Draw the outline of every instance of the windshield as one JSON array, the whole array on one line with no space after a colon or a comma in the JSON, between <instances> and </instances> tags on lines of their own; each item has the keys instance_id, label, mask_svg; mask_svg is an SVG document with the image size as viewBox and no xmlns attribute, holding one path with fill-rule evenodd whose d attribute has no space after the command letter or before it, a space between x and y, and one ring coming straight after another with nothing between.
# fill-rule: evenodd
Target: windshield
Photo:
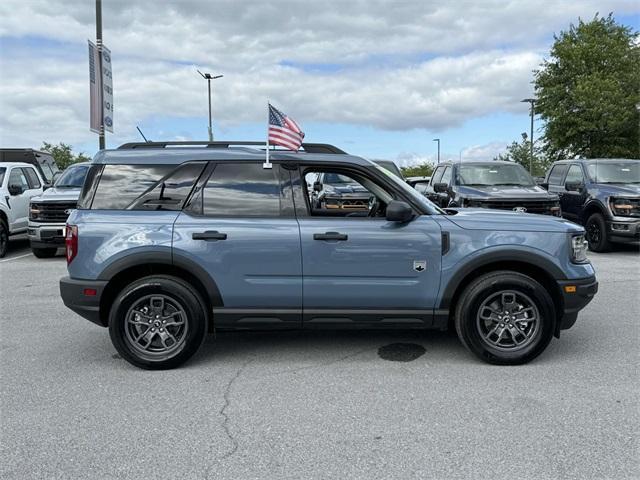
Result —
<instances>
[{"instance_id":1,"label":"windshield","mask_svg":"<svg viewBox=\"0 0 640 480\"><path fill-rule=\"evenodd\" d=\"M535 184L532 178L521 165L517 164L509 165L504 164L488 165L465 165L463 163L459 165L457 177L459 185L478 186L533 186Z\"/></svg>"},{"instance_id":2,"label":"windshield","mask_svg":"<svg viewBox=\"0 0 640 480\"><path fill-rule=\"evenodd\" d=\"M408 196L417 203L421 205L431 214L444 214L446 213L430 201L424 196L419 193L413 188L411 187L404 181L385 168L374 163L376 169L385 174L387 178L388 178Z\"/></svg>"},{"instance_id":3,"label":"windshield","mask_svg":"<svg viewBox=\"0 0 640 480\"><path fill-rule=\"evenodd\" d=\"M640 183L640 160L629 160L631 161L609 162L603 162L593 161L589 162L587 167L590 178L596 183L609 183L632 184L636 184Z\"/></svg>"},{"instance_id":4,"label":"windshield","mask_svg":"<svg viewBox=\"0 0 640 480\"><path fill-rule=\"evenodd\" d=\"M89 168L89 165L84 165L82 166L73 166L66 169L60 176L55 183L55 187L60 188L82 188L87 172Z\"/></svg>"}]
</instances>

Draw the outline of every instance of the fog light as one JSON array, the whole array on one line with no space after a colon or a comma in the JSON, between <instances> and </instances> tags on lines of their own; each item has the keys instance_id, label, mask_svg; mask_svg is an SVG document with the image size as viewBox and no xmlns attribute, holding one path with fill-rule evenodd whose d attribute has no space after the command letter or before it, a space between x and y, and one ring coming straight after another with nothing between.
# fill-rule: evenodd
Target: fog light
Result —
<instances>
[{"instance_id":1,"label":"fog light","mask_svg":"<svg viewBox=\"0 0 640 480\"><path fill-rule=\"evenodd\" d=\"M612 230L617 231L629 231L629 225L627 224L620 224L612 223L611 226Z\"/></svg>"},{"instance_id":2,"label":"fog light","mask_svg":"<svg viewBox=\"0 0 640 480\"><path fill-rule=\"evenodd\" d=\"M575 293L577 290L576 286L572 285L568 285L564 287L565 292L568 293Z\"/></svg>"}]
</instances>

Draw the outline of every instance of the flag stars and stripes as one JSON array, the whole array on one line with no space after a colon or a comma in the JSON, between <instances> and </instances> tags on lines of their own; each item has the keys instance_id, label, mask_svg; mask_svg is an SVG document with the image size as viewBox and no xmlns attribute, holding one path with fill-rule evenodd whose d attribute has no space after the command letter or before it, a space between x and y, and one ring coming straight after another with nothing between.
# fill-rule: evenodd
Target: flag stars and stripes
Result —
<instances>
[{"instance_id":1,"label":"flag stars and stripes","mask_svg":"<svg viewBox=\"0 0 640 480\"><path fill-rule=\"evenodd\" d=\"M268 139L269 145L276 145L284 147L290 150L297 151L302 144L304 137L304 133L296 122L285 114L269 104L269 120Z\"/></svg>"}]
</instances>

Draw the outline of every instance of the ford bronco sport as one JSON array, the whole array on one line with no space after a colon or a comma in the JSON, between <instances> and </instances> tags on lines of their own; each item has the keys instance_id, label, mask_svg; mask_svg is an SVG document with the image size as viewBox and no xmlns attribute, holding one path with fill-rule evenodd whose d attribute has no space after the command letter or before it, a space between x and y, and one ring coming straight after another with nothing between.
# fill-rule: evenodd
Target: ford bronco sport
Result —
<instances>
[{"instance_id":1,"label":"ford bronco sport","mask_svg":"<svg viewBox=\"0 0 640 480\"><path fill-rule=\"evenodd\" d=\"M326 145L304 143L302 152L272 151L272 168L263 168L264 152L256 142L193 142L189 143L157 142L123 145L118 149L98 152L92 163L77 206L67 223L66 250L69 276L60 280L61 295L67 307L108 330L115 348L130 364L149 369L171 368L183 363L198 350L207 332L226 329L455 328L462 343L479 358L495 364L522 364L538 356L561 330L571 327L598 289L593 267L587 259L583 227L557 217L475 209L443 211L383 167ZM360 212L316 208L310 204L306 176L321 173L340 174L362 185L374 197L368 209Z\"/></svg>"}]
</instances>

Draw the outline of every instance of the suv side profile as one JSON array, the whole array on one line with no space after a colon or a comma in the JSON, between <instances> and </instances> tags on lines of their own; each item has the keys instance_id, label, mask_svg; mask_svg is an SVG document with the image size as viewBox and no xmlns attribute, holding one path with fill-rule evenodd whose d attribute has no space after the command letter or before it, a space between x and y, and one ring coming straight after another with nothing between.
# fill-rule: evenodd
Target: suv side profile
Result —
<instances>
[{"instance_id":1,"label":"suv side profile","mask_svg":"<svg viewBox=\"0 0 640 480\"><path fill-rule=\"evenodd\" d=\"M69 308L98 325L108 327L113 344L124 359L141 368L158 369L178 367L198 350L207 332L229 329L455 328L463 344L478 357L493 364L522 364L538 356L555 336L575 323L579 311L594 297L598 286L593 268L587 259L583 228L560 218L478 210L442 211L392 173L368 160L342 153L315 153L327 150L315 144L303 144L304 152L271 151L272 168L263 168L264 150L247 146L234 147L232 142L184 142L172 149L173 142L126 144L118 149L101 151L93 159L77 208L68 219L66 249L69 276L60 279L61 298ZM374 199L364 215L338 210L327 216L312 207L305 178L322 172L345 176L365 188Z\"/></svg>"},{"instance_id":2,"label":"suv side profile","mask_svg":"<svg viewBox=\"0 0 640 480\"><path fill-rule=\"evenodd\" d=\"M438 165L431 178L430 183L424 194L433 202L443 208L460 207L470 207L495 209L560 216L559 198L537 185L529 173L520 165L513 162L502 161L466 162L445 162Z\"/></svg>"},{"instance_id":3,"label":"suv side profile","mask_svg":"<svg viewBox=\"0 0 640 480\"><path fill-rule=\"evenodd\" d=\"M559 195L564 217L585 226L589 248L596 252L605 252L611 249L611 243L638 243L640 239L640 160L626 159L577 159L554 162L546 177L545 184L549 191Z\"/></svg>"},{"instance_id":4,"label":"suv side profile","mask_svg":"<svg viewBox=\"0 0 640 480\"><path fill-rule=\"evenodd\" d=\"M0 162L0 259L6 255L8 247L9 236L26 232L27 228L29 211L29 204L32 197L39 195L43 192L44 181L32 165L25 163Z\"/></svg>"}]
</instances>

